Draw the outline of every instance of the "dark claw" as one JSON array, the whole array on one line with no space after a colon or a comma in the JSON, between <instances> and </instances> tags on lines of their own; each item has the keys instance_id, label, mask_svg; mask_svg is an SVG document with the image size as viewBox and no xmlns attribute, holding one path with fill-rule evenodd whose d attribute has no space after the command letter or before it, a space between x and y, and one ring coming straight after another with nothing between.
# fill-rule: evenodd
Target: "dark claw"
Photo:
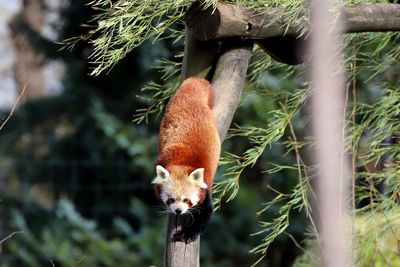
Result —
<instances>
[{"instance_id":1,"label":"dark claw","mask_svg":"<svg viewBox=\"0 0 400 267\"><path fill-rule=\"evenodd\" d=\"M171 239L172 242L184 242L187 244L188 244L196 240L199 235L199 233L192 233L184 232L184 230L182 231L178 231L180 232L175 233Z\"/></svg>"},{"instance_id":2,"label":"dark claw","mask_svg":"<svg viewBox=\"0 0 400 267\"><path fill-rule=\"evenodd\" d=\"M175 233L171 239L171 242L182 242L186 241L184 239L184 235L182 231L178 231L180 232Z\"/></svg>"}]
</instances>

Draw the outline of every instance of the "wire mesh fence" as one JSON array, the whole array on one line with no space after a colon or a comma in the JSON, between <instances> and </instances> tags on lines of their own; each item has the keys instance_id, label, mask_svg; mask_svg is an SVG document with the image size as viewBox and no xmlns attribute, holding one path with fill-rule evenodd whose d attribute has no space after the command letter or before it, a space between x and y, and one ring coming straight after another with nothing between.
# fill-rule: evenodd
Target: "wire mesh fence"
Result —
<instances>
[{"instance_id":1,"label":"wire mesh fence","mask_svg":"<svg viewBox=\"0 0 400 267\"><path fill-rule=\"evenodd\" d=\"M88 218L102 221L107 226L107 219L116 216L129 217L130 199L133 193L138 195L145 194L149 188L144 188L134 178L135 174L132 170L129 159L123 155L115 155L107 157L103 154L91 155L82 155L82 147L87 146L78 139L60 139L53 135L45 135L32 133L27 138L16 135L2 135L0 142L0 188L1 200L11 198L17 200L20 211L25 214L29 214L35 205L49 210L54 208L60 198L70 199L75 204L76 210ZM5 218L5 206L0 203L0 218ZM90 143L92 151L99 151L99 146ZM1 232L5 233L7 229L3 228Z\"/></svg>"}]
</instances>

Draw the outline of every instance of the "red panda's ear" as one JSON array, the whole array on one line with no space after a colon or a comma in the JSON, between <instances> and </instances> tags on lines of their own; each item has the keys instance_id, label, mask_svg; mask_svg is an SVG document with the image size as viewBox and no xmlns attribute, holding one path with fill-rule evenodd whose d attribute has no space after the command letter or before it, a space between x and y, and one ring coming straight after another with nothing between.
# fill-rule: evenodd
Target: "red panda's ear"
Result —
<instances>
[{"instance_id":1,"label":"red panda's ear","mask_svg":"<svg viewBox=\"0 0 400 267\"><path fill-rule=\"evenodd\" d=\"M152 184L160 184L168 179L170 174L169 173L167 170L160 165L157 165L156 168L156 177L152 182Z\"/></svg>"},{"instance_id":2,"label":"red panda's ear","mask_svg":"<svg viewBox=\"0 0 400 267\"><path fill-rule=\"evenodd\" d=\"M195 170L189 175L189 179L200 186L202 188L206 189L208 187L206 183L204 181L204 168L199 168Z\"/></svg>"}]
</instances>

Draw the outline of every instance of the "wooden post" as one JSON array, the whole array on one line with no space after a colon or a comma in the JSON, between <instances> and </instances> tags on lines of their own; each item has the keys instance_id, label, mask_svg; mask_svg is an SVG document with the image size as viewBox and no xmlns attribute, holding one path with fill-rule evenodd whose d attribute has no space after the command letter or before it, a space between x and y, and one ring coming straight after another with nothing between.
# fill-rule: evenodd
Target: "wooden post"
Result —
<instances>
[{"instance_id":1,"label":"wooden post","mask_svg":"<svg viewBox=\"0 0 400 267\"><path fill-rule=\"evenodd\" d=\"M228 48L222 52L216 65L215 73L212 79L212 84L216 93L216 104L214 110L214 115L216 119L220 138L223 140L226 134L240 99L251 54L252 44L247 44L241 43L233 47ZM204 43L195 39L188 29L185 41L185 51L181 76L182 80L191 76L195 76L205 78L211 78L214 64L217 57L218 43ZM171 238L181 227L182 221L174 215L169 215L164 258L166 267L200 267L199 255L200 247L200 237L193 242L186 244L183 242L171 242Z\"/></svg>"},{"instance_id":2,"label":"wooden post","mask_svg":"<svg viewBox=\"0 0 400 267\"><path fill-rule=\"evenodd\" d=\"M197 77L209 79L212 75L212 68L217 58L218 43L215 41L208 42L198 41L193 34L191 30L186 27L184 54L181 73L181 79L182 81L189 77Z\"/></svg>"},{"instance_id":3,"label":"wooden post","mask_svg":"<svg viewBox=\"0 0 400 267\"><path fill-rule=\"evenodd\" d=\"M181 79L182 81L188 77L194 76L204 78L210 77L212 74L212 66L216 59L218 44L215 42L203 42L196 40L190 30L186 29L184 55L181 74ZM171 239L175 233L181 229L182 221L171 213L168 219L168 224L164 255L164 267L196 267L200 266L199 256L200 244L200 237L193 242L186 244L183 242L171 242Z\"/></svg>"},{"instance_id":4,"label":"wooden post","mask_svg":"<svg viewBox=\"0 0 400 267\"><path fill-rule=\"evenodd\" d=\"M314 153L316 168L315 172L317 189L316 194L316 199L318 207L319 229L319 240L321 240L321 266L327 267L346 266L355 266L351 259L351 255L355 249L351 247L350 237L346 228L351 225L351 216L348 210L350 181L347 169L345 146L346 125L345 92L345 77L341 60L342 33L341 20L333 27L332 22L334 18L331 11L340 2L336 0L327 1L323 0L312 0L310 48L311 55L312 113L312 122L314 137ZM354 25L358 25L359 29L362 29L362 21L366 21L370 18L366 17L354 19ZM361 12L355 8L353 14ZM345 26L347 20L342 20Z\"/></svg>"},{"instance_id":5,"label":"wooden post","mask_svg":"<svg viewBox=\"0 0 400 267\"><path fill-rule=\"evenodd\" d=\"M219 58L216 67L212 80L212 85L216 93L216 102L213 111L214 116L216 120L218 130L221 141L223 141L229 128L235 112L239 103L245 80L247 70L251 55L253 45L252 42L242 42L229 46L231 47L225 49Z\"/></svg>"}]
</instances>

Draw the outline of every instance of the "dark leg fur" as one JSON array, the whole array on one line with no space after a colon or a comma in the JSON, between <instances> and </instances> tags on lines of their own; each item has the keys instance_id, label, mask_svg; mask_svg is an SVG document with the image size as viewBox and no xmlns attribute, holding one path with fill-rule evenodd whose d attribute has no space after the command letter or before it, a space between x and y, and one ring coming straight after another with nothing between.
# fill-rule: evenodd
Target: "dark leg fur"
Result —
<instances>
[{"instance_id":1,"label":"dark leg fur","mask_svg":"<svg viewBox=\"0 0 400 267\"><path fill-rule=\"evenodd\" d=\"M182 230L174 234L172 238L173 242L181 241L182 242L189 243L197 239L198 236L203 232L211 218L213 212L213 208L211 195L207 189L206 196L204 201L200 206L196 206L197 211L192 213L193 217L188 214L181 215L184 216L182 226Z\"/></svg>"}]
</instances>

